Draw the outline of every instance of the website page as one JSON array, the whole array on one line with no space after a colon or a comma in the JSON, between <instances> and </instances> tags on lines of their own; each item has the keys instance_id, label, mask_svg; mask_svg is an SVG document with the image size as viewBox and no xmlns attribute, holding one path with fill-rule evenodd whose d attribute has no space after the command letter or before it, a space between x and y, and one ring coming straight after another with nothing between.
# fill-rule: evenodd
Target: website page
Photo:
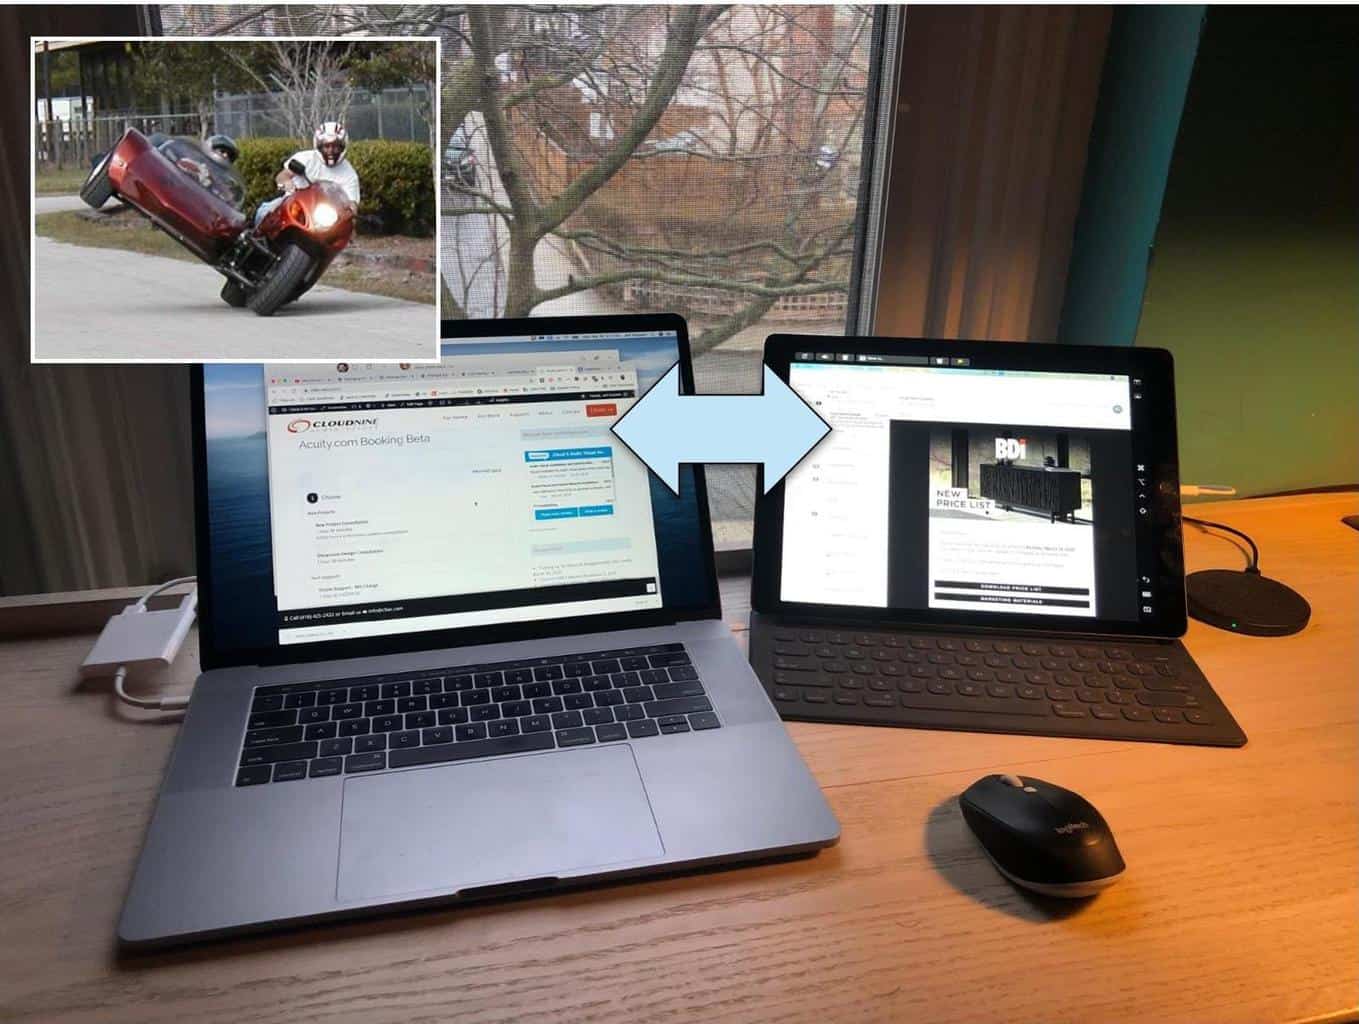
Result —
<instances>
[{"instance_id":1,"label":"website page","mask_svg":"<svg viewBox=\"0 0 1359 1024\"><path fill-rule=\"evenodd\" d=\"M266 367L268 472L273 570L280 644L661 607L656 541L647 468L613 438L608 429L639 398L639 369L620 358L619 346L537 346L526 339L504 339L489 353L445 355L439 366L338 364L334 367Z\"/></svg>"},{"instance_id":2,"label":"website page","mask_svg":"<svg viewBox=\"0 0 1359 1024\"><path fill-rule=\"evenodd\" d=\"M815 361L793 363L789 382L833 427L832 433L788 478L785 486L781 598L791 602L856 606L1135 619L1152 610L1139 604L1129 378L1125 376L988 369L940 365L887 365L857 362L861 355L818 353Z\"/></svg>"}]
</instances>

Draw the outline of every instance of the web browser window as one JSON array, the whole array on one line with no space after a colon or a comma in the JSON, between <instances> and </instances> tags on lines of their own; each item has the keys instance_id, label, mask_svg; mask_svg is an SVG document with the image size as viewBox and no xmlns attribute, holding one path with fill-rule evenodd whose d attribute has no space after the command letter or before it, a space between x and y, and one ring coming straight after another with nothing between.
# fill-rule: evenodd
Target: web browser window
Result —
<instances>
[{"instance_id":1,"label":"web browser window","mask_svg":"<svg viewBox=\"0 0 1359 1024\"><path fill-rule=\"evenodd\" d=\"M842 353L815 353L810 361L792 363L789 381L834 430L786 479L780 597L789 602L884 607L1138 619L1137 550L1133 541L1134 477L1129 378L1120 375L1003 370L953 366L947 357L873 357Z\"/></svg>"},{"instance_id":2,"label":"web browser window","mask_svg":"<svg viewBox=\"0 0 1359 1024\"><path fill-rule=\"evenodd\" d=\"M639 370L606 344L581 351L559 342L537 347L527 339L501 339L493 353L446 354L438 366L340 364L332 367L265 367L271 546L280 643L293 643L593 613L659 608L662 604L651 493L646 469L608 430L639 396Z\"/></svg>"}]
</instances>

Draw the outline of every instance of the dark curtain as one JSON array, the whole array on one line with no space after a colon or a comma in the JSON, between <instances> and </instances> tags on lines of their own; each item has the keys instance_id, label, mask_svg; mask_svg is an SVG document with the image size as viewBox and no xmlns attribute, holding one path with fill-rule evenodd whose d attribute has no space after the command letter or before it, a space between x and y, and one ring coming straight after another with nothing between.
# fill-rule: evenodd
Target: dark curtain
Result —
<instances>
[{"instance_id":1,"label":"dark curtain","mask_svg":"<svg viewBox=\"0 0 1359 1024\"><path fill-rule=\"evenodd\" d=\"M1050 340L1056 337L1090 133L1111 17L1109 7L907 7L876 329L883 335L1012 340Z\"/></svg>"},{"instance_id":2,"label":"dark curtain","mask_svg":"<svg viewBox=\"0 0 1359 1024\"><path fill-rule=\"evenodd\" d=\"M0 595L78 589L148 582L193 571L192 488L188 436L187 368L159 366L30 366L29 323L30 106L30 35L140 35L145 13L139 6L0 6L0 90L6 98L4 160L0 164L0 294L11 313L0 325Z\"/></svg>"}]
</instances>

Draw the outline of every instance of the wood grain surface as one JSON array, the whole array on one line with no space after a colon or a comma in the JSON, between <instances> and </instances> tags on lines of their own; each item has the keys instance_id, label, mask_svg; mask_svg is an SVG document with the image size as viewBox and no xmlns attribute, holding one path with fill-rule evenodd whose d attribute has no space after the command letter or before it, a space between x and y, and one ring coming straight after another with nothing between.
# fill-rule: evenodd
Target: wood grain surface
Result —
<instances>
[{"instance_id":1,"label":"wood grain surface","mask_svg":"<svg viewBox=\"0 0 1359 1024\"><path fill-rule=\"evenodd\" d=\"M119 958L113 941L114 925L176 728L174 717L124 711L101 684L79 684L74 670L94 638L88 634L0 643L0 907L0 1019L10 1021L258 1022L565 1021L1287 1021L1355 1019L1359 986L1359 934L1356 697L1359 686L1359 534L1339 522L1359 509L1359 495L1331 494L1195 506L1194 511L1250 531L1262 548L1262 569L1299 589L1313 604L1312 624L1298 637L1253 640L1194 624L1186 643L1251 738L1243 750L808 724L789 728L844 826L841 844L813 858L470 908L418 913L227 942L146 958ZM1095 899L1071 905L1024 896L997 875L961 822L955 795L979 776L999 769L1036 775L1083 792L1109 819L1129 866L1125 880ZM1231 540L1188 528L1189 568L1243 564ZM728 580L722 589L727 619L739 635L746 628L745 580ZM185 690L198 670L191 643L163 687Z\"/></svg>"}]
</instances>

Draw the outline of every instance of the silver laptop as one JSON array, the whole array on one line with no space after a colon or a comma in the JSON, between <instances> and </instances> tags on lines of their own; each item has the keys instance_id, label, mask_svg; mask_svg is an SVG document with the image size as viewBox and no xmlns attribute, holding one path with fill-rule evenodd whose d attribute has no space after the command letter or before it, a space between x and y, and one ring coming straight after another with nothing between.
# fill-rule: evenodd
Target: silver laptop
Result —
<instances>
[{"instance_id":1,"label":"silver laptop","mask_svg":"<svg viewBox=\"0 0 1359 1024\"><path fill-rule=\"evenodd\" d=\"M684 322L675 316L447 323L440 364L213 365L193 370L202 674L171 758L117 932L127 946L162 944L402 908L488 898L769 856L811 852L836 841L840 827L721 617L703 472L686 468L678 498L610 435L609 426L677 361L693 387Z\"/></svg>"}]
</instances>

